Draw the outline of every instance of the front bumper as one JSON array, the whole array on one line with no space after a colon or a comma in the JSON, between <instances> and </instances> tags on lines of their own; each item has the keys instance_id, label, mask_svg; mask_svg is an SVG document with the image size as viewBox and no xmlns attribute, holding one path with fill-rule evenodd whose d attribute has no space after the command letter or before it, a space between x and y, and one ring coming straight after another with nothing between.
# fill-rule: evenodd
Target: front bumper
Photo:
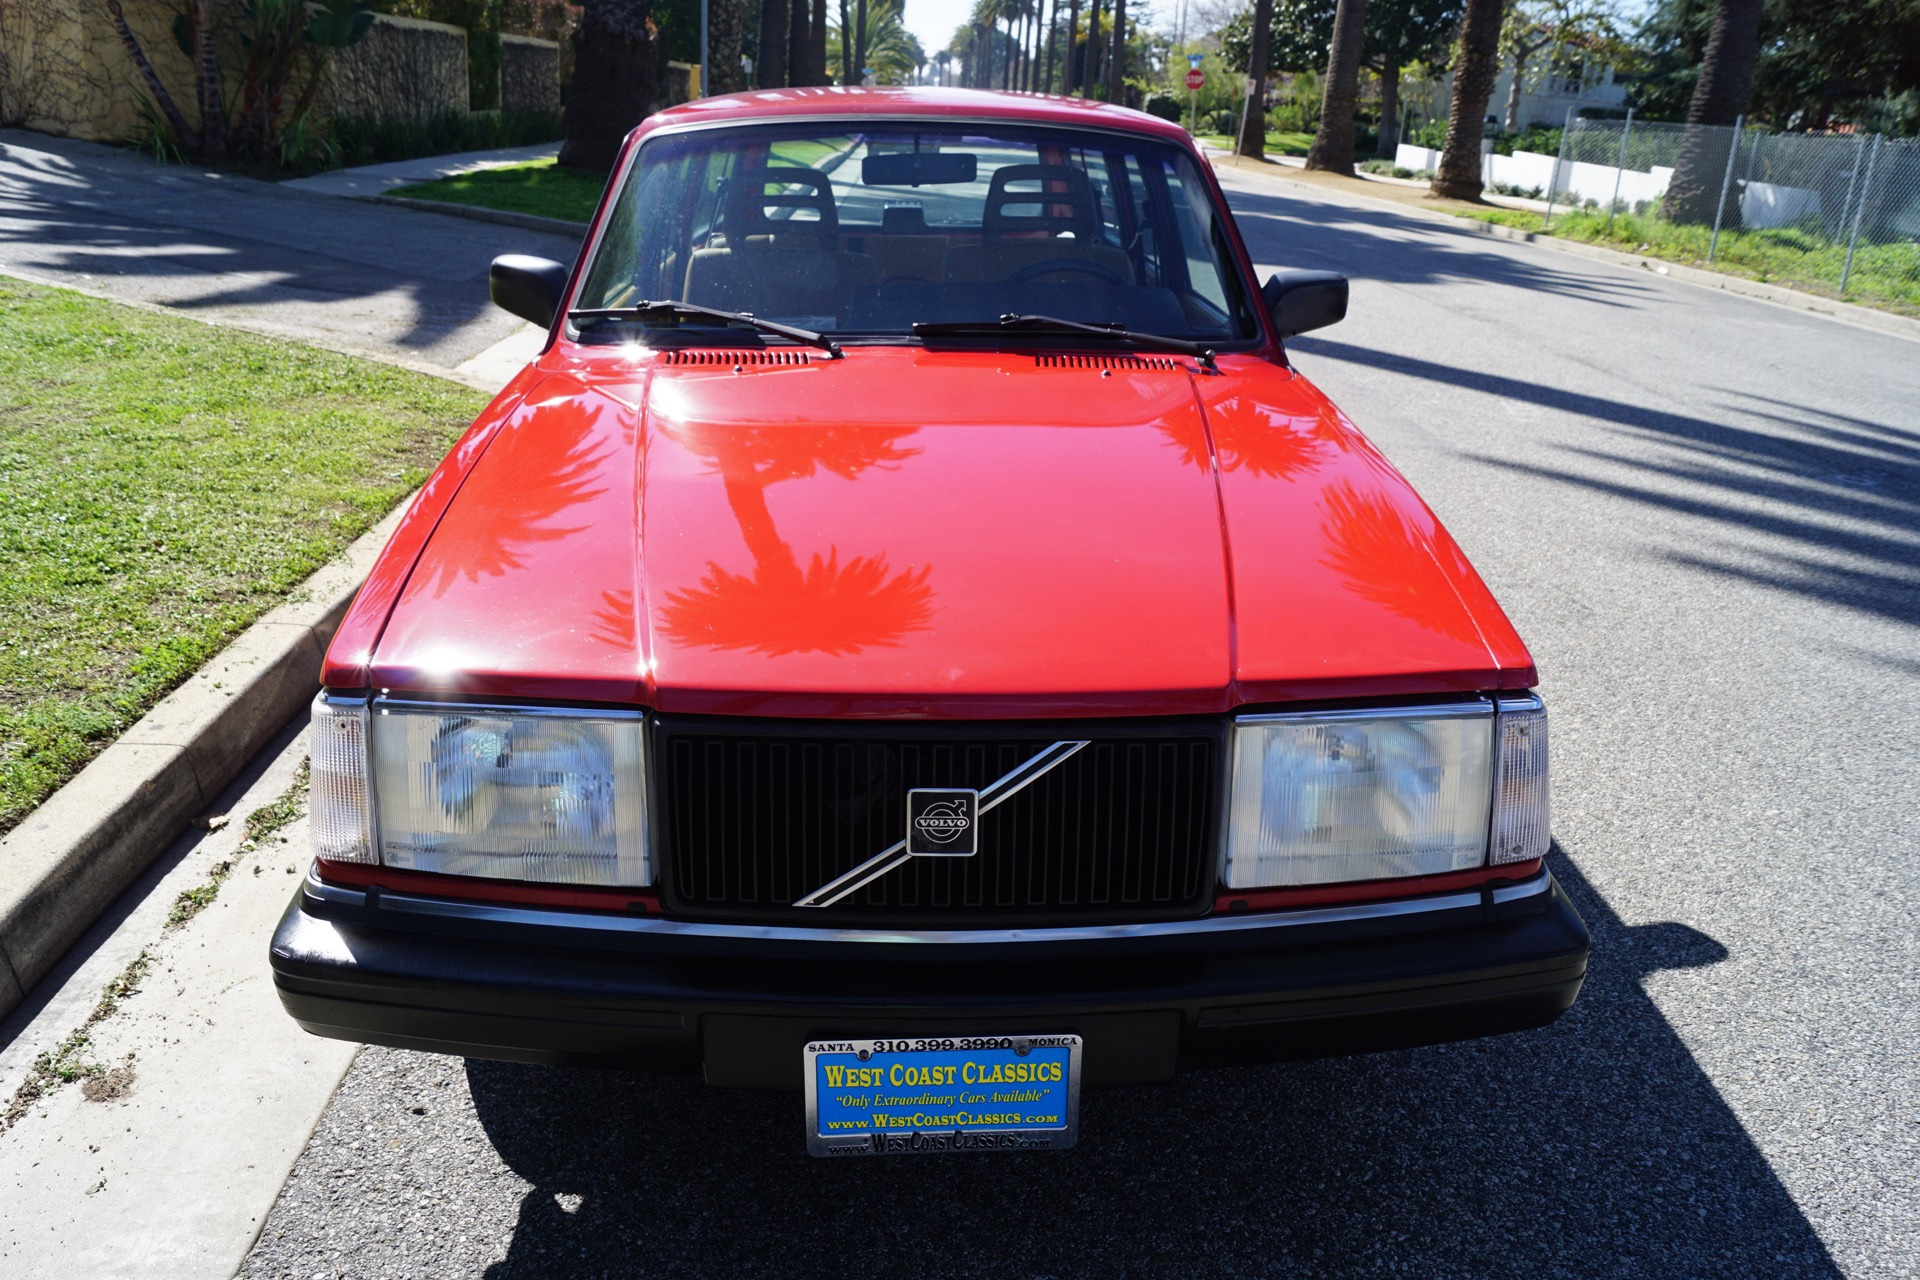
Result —
<instances>
[{"instance_id":1,"label":"front bumper","mask_svg":"<svg viewBox=\"0 0 1920 1280\"><path fill-rule=\"evenodd\" d=\"M290 1016L317 1035L488 1059L702 1072L713 1085L799 1089L803 1045L811 1039L1076 1032L1086 1040L1083 1081L1092 1087L1164 1082L1178 1067L1325 1056L1446 1041L1546 1025L1571 1005L1585 976L1590 936L1565 894L1545 870L1529 881L1422 899L1230 916L1168 924L961 934L891 934L696 925L668 920L501 906L331 886L310 877L285 914L270 947L276 986Z\"/></svg>"}]
</instances>

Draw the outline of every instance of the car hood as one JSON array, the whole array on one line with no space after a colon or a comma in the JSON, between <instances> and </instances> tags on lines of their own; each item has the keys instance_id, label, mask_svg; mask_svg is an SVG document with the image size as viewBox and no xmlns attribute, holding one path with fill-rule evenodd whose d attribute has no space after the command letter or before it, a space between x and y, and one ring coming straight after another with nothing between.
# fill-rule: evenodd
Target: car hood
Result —
<instances>
[{"instance_id":1,"label":"car hood","mask_svg":"<svg viewBox=\"0 0 1920 1280\"><path fill-rule=\"evenodd\" d=\"M388 556L411 556L403 574L383 564L391 614L359 660L372 687L653 705L664 711L817 716L986 716L1209 712L1244 703L1324 696L1459 691L1532 683L1526 651L1454 544L1402 479L1303 378L1259 359L1223 358L1217 375L1178 361L857 348L839 360L786 350L549 356L484 435L465 442L428 490L442 509L431 529L397 537Z\"/></svg>"}]
</instances>

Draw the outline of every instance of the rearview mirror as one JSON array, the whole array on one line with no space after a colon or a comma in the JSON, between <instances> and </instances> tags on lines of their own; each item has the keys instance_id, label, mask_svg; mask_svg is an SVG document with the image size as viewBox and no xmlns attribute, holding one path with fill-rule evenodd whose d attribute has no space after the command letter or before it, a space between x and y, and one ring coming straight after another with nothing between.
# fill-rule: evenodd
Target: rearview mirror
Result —
<instances>
[{"instance_id":1,"label":"rearview mirror","mask_svg":"<svg viewBox=\"0 0 1920 1280\"><path fill-rule=\"evenodd\" d=\"M509 254L496 257L489 268L489 284L492 301L506 311L545 328L550 328L565 291L570 269L557 262L529 255Z\"/></svg>"},{"instance_id":2,"label":"rearview mirror","mask_svg":"<svg viewBox=\"0 0 1920 1280\"><path fill-rule=\"evenodd\" d=\"M1274 273L1262 289L1264 299L1279 335L1284 338L1337 323L1346 316L1349 297L1349 280L1337 272L1309 270L1290 270Z\"/></svg>"},{"instance_id":3,"label":"rearview mirror","mask_svg":"<svg viewBox=\"0 0 1920 1280\"><path fill-rule=\"evenodd\" d=\"M911 186L970 183L976 181L978 158L974 152L920 152L871 153L862 160L862 183L871 186Z\"/></svg>"}]
</instances>

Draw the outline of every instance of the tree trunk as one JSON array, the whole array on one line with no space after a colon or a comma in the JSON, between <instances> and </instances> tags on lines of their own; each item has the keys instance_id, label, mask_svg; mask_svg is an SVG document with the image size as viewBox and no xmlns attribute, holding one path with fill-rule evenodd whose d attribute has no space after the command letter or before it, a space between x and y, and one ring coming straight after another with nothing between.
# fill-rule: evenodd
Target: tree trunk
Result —
<instances>
[{"instance_id":1,"label":"tree trunk","mask_svg":"<svg viewBox=\"0 0 1920 1280\"><path fill-rule=\"evenodd\" d=\"M826 48L827 26L827 0L813 0L811 25L809 33L811 40L809 69L811 74L811 83L815 85L825 85L831 82L827 71Z\"/></svg>"},{"instance_id":2,"label":"tree trunk","mask_svg":"<svg viewBox=\"0 0 1920 1280\"><path fill-rule=\"evenodd\" d=\"M160 80L126 21L120 0L105 0L112 24L151 97L174 133L174 141L184 152L198 154L201 147L201 140Z\"/></svg>"},{"instance_id":3,"label":"tree trunk","mask_svg":"<svg viewBox=\"0 0 1920 1280\"><path fill-rule=\"evenodd\" d=\"M1430 188L1434 195L1478 201L1482 193L1481 148L1485 117L1496 70L1499 38L1505 7L1504 0L1467 0L1454 70L1454 81L1447 136L1439 166Z\"/></svg>"},{"instance_id":4,"label":"tree trunk","mask_svg":"<svg viewBox=\"0 0 1920 1280\"><path fill-rule=\"evenodd\" d=\"M1396 155L1399 138L1399 114L1398 93L1401 75L1401 67L1390 63L1378 71L1381 83L1381 117L1376 151L1379 156L1391 159Z\"/></svg>"},{"instance_id":5,"label":"tree trunk","mask_svg":"<svg viewBox=\"0 0 1920 1280\"><path fill-rule=\"evenodd\" d=\"M703 69L704 89L707 94L721 94L738 92L746 87L741 65L747 10L747 0L709 0L709 56L713 66Z\"/></svg>"},{"instance_id":6,"label":"tree trunk","mask_svg":"<svg viewBox=\"0 0 1920 1280\"><path fill-rule=\"evenodd\" d=\"M1113 0L1113 28L1111 38L1111 48L1108 61L1107 102L1125 106L1126 95L1125 78L1125 34L1127 25L1126 10L1126 0Z\"/></svg>"},{"instance_id":7,"label":"tree trunk","mask_svg":"<svg viewBox=\"0 0 1920 1280\"><path fill-rule=\"evenodd\" d=\"M839 0L839 13L841 30L840 70L842 86L858 83L855 74L854 49L855 39L852 23L850 0Z\"/></svg>"},{"instance_id":8,"label":"tree trunk","mask_svg":"<svg viewBox=\"0 0 1920 1280\"><path fill-rule=\"evenodd\" d=\"M1041 92L1052 93L1054 84L1054 60L1058 19L1058 0L1053 0L1050 19L1043 18L1042 27L1042 37L1045 41L1044 50L1044 66L1042 71Z\"/></svg>"},{"instance_id":9,"label":"tree trunk","mask_svg":"<svg viewBox=\"0 0 1920 1280\"><path fill-rule=\"evenodd\" d=\"M1082 74L1083 96L1090 98L1097 97L1103 80L1101 72L1104 64L1100 20L1103 0L1090 0L1089 27L1084 56L1085 64Z\"/></svg>"},{"instance_id":10,"label":"tree trunk","mask_svg":"<svg viewBox=\"0 0 1920 1280\"><path fill-rule=\"evenodd\" d=\"M1513 76L1508 95L1504 115L1504 130L1509 133L1517 132L1519 126L1519 113L1526 65L1529 59L1527 51L1519 51L1514 55Z\"/></svg>"},{"instance_id":11,"label":"tree trunk","mask_svg":"<svg viewBox=\"0 0 1920 1280\"><path fill-rule=\"evenodd\" d=\"M1269 38L1272 18L1271 0L1255 0L1247 74L1254 89L1247 94L1235 150L1241 156L1264 159L1265 122L1264 89L1267 71Z\"/></svg>"},{"instance_id":12,"label":"tree trunk","mask_svg":"<svg viewBox=\"0 0 1920 1280\"><path fill-rule=\"evenodd\" d=\"M1015 28L1015 22L1010 16L1007 36L1001 45L1000 80L1000 89L1004 91L1011 87L1013 32ZM998 38L997 19L996 14L996 39Z\"/></svg>"},{"instance_id":13,"label":"tree trunk","mask_svg":"<svg viewBox=\"0 0 1920 1280\"><path fill-rule=\"evenodd\" d=\"M759 23L758 54L754 76L756 86L763 89L784 87L787 75L788 26L790 18L790 0L761 0Z\"/></svg>"},{"instance_id":14,"label":"tree trunk","mask_svg":"<svg viewBox=\"0 0 1920 1280\"><path fill-rule=\"evenodd\" d=\"M867 42L869 13L868 0L857 0L855 12L855 44L854 83L859 84L864 82L868 64L868 53Z\"/></svg>"},{"instance_id":15,"label":"tree trunk","mask_svg":"<svg viewBox=\"0 0 1920 1280\"><path fill-rule=\"evenodd\" d=\"M1320 124L1306 161L1306 168L1353 176L1354 148L1358 93L1358 76L1363 42L1367 0L1338 0L1325 80Z\"/></svg>"},{"instance_id":16,"label":"tree trunk","mask_svg":"<svg viewBox=\"0 0 1920 1280\"><path fill-rule=\"evenodd\" d=\"M189 10L193 32L193 60L196 84L196 94L201 124L200 130L202 155L205 160L217 163L226 157L225 105L222 99L222 86L215 45L214 18L214 0L193 0Z\"/></svg>"},{"instance_id":17,"label":"tree trunk","mask_svg":"<svg viewBox=\"0 0 1920 1280\"><path fill-rule=\"evenodd\" d=\"M1729 156L1739 140L1728 128L1747 110L1758 47L1762 0L1718 0L1698 80L1689 107L1687 123L1670 185L1661 205L1662 216L1674 222L1711 223L1720 202ZM1729 213L1737 226L1738 201L1729 201L1729 209L1721 214L1724 223Z\"/></svg>"},{"instance_id":18,"label":"tree trunk","mask_svg":"<svg viewBox=\"0 0 1920 1280\"><path fill-rule=\"evenodd\" d=\"M812 83L809 74L810 52L810 8L808 0L790 0L790 17L787 59L787 83L791 86L805 86Z\"/></svg>"},{"instance_id":19,"label":"tree trunk","mask_svg":"<svg viewBox=\"0 0 1920 1280\"><path fill-rule=\"evenodd\" d=\"M1066 47L1063 53L1063 78L1062 95L1070 96L1076 86L1076 58L1079 40L1078 25L1080 10L1080 0L1069 0L1069 18L1066 35Z\"/></svg>"},{"instance_id":20,"label":"tree trunk","mask_svg":"<svg viewBox=\"0 0 1920 1280\"><path fill-rule=\"evenodd\" d=\"M648 27L647 0L587 0L572 38L574 75L564 117L565 138L559 156L560 165L603 174L611 170L625 135L658 105L655 44Z\"/></svg>"}]
</instances>

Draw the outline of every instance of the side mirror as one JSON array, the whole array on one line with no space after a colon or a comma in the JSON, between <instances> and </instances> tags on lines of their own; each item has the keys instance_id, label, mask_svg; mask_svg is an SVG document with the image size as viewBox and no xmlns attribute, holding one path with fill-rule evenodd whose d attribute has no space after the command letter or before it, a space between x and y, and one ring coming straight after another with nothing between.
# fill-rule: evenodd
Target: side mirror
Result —
<instances>
[{"instance_id":1,"label":"side mirror","mask_svg":"<svg viewBox=\"0 0 1920 1280\"><path fill-rule=\"evenodd\" d=\"M506 311L545 328L550 328L565 291L570 269L557 262L529 255L509 254L496 257L489 267L489 284L492 301Z\"/></svg>"},{"instance_id":2,"label":"side mirror","mask_svg":"<svg viewBox=\"0 0 1920 1280\"><path fill-rule=\"evenodd\" d=\"M1349 280L1339 273L1313 270L1291 270L1274 273L1262 288L1263 296L1279 335L1284 338L1333 324L1346 317L1349 297Z\"/></svg>"}]
</instances>

